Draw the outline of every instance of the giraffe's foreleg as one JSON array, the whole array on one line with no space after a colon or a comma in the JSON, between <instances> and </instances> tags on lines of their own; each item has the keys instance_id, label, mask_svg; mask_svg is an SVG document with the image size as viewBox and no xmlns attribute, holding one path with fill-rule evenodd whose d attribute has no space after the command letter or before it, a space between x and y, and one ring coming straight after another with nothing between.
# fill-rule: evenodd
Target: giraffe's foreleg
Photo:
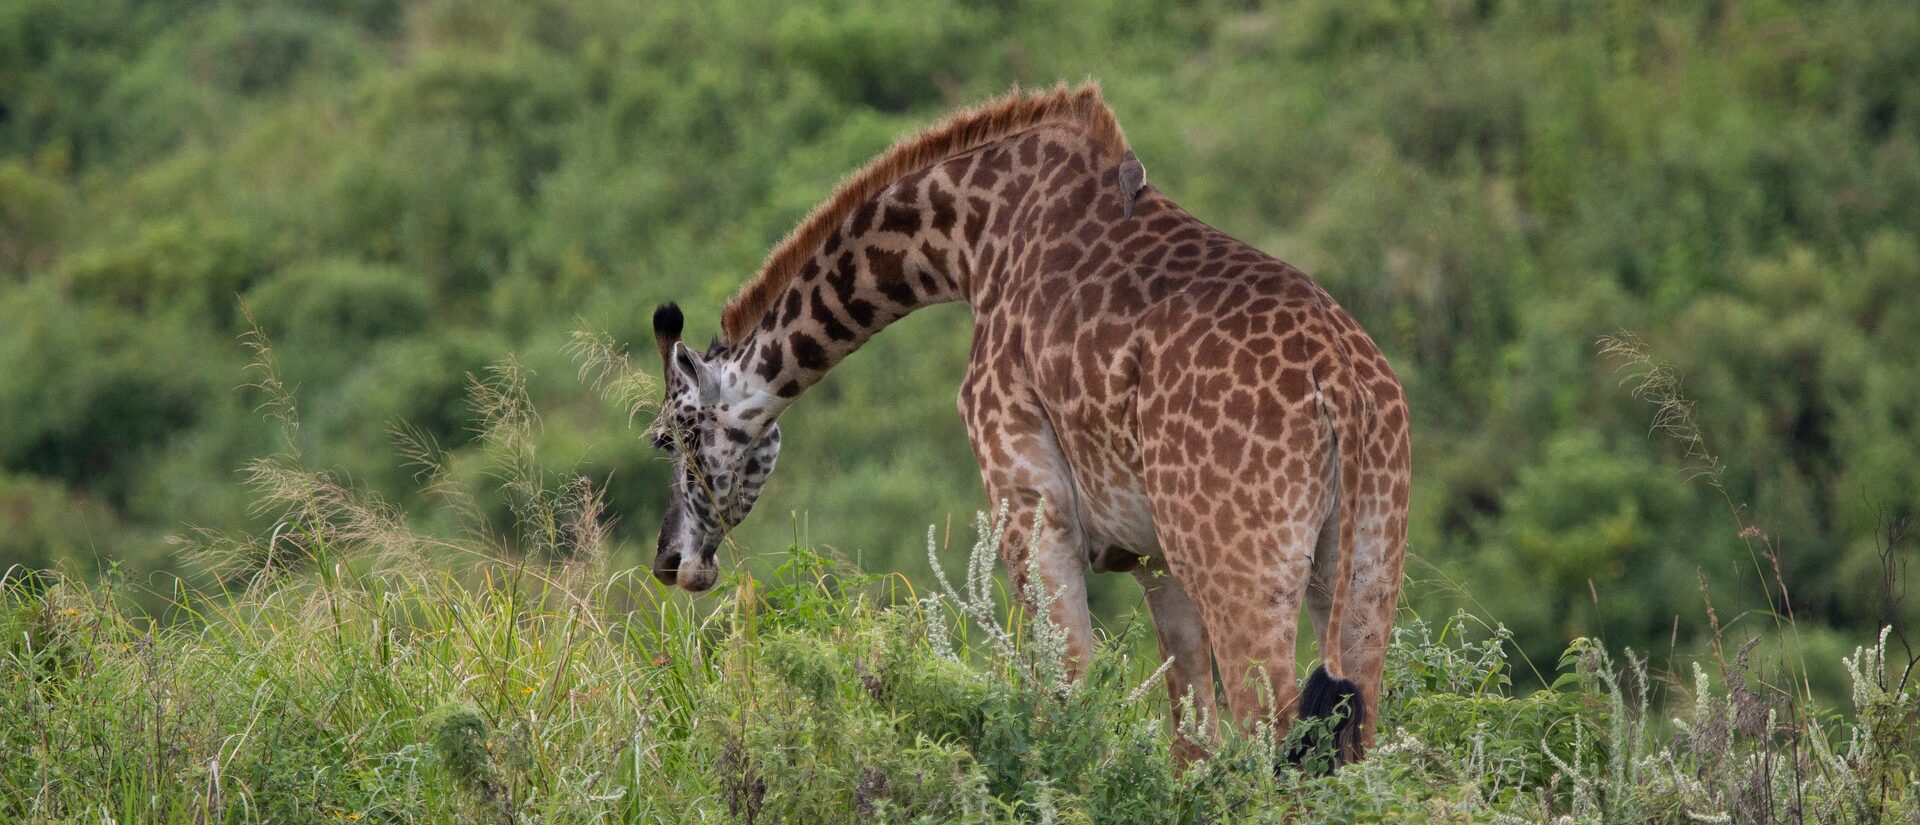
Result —
<instances>
[{"instance_id":1,"label":"giraffe's foreleg","mask_svg":"<svg viewBox=\"0 0 1920 825\"><path fill-rule=\"evenodd\" d=\"M1036 587L1044 590L1050 606L1049 620L1064 632L1068 672L1073 678L1079 678L1093 651L1093 637L1086 588L1084 543L1078 523L1067 509L1071 500L1062 492L990 483L986 486L994 501L1007 504L1007 520L1000 548L1001 559L1015 593L1032 606L1029 595Z\"/></svg>"},{"instance_id":2,"label":"giraffe's foreleg","mask_svg":"<svg viewBox=\"0 0 1920 825\"><path fill-rule=\"evenodd\" d=\"M1036 572L1051 605L1050 618L1065 633L1069 673L1078 679L1094 648L1086 591L1087 542L1077 514L1072 476L1042 408L1015 376L983 367L977 361L962 388L959 404L993 507L1007 506L1007 520L999 554L1017 596L1027 598L1030 577Z\"/></svg>"}]
</instances>

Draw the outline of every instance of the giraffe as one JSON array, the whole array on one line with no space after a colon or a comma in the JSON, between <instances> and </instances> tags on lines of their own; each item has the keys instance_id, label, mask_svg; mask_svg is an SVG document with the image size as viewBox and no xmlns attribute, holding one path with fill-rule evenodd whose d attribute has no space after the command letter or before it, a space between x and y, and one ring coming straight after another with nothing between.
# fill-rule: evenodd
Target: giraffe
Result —
<instances>
[{"instance_id":1,"label":"giraffe","mask_svg":"<svg viewBox=\"0 0 1920 825\"><path fill-rule=\"evenodd\" d=\"M780 412L874 334L919 307L964 300L975 317L971 351L957 402L991 499L1010 509L1002 562L1019 593L1031 568L1055 594L1050 619L1063 629L1075 673L1093 649L1085 572L1131 572L1142 586L1164 657L1177 720L1184 696L1205 721L1215 719L1214 668L1218 667L1229 713L1243 724L1263 719L1283 733L1296 714L1327 715L1344 707L1336 742L1340 761L1357 760L1374 741L1384 656L1402 575L1410 478L1409 419L1402 389L1378 347L1330 295L1301 271L1222 233L1186 212L1151 184L1095 83L1008 94L904 139L850 177L771 252L758 273L724 306L720 336L702 353L681 342L685 318L671 303L655 311L655 334L668 380L654 439L676 453L675 480L654 564L656 578L697 592L712 586L720 536L745 516L778 454ZM1302 690L1295 681L1295 635L1303 599L1322 661ZM1203 755L1209 743L1175 740L1183 760Z\"/></svg>"}]
</instances>

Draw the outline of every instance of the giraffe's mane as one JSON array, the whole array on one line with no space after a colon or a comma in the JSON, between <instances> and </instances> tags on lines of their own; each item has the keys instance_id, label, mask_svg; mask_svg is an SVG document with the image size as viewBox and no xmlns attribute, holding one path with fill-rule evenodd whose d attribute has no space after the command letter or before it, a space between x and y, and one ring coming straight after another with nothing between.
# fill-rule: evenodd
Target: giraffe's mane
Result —
<instances>
[{"instance_id":1,"label":"giraffe's mane","mask_svg":"<svg viewBox=\"0 0 1920 825\"><path fill-rule=\"evenodd\" d=\"M737 343L770 309L803 264L857 207L899 178L1010 135L1050 123L1071 123L1081 126L1096 146L1109 149L1116 160L1126 149L1126 140L1096 83L1090 81L1073 90L1062 82L1049 91L1023 91L1017 88L1004 96L960 111L945 120L901 140L841 182L829 198L818 206L769 253L758 273L724 307L722 322L726 342Z\"/></svg>"}]
</instances>

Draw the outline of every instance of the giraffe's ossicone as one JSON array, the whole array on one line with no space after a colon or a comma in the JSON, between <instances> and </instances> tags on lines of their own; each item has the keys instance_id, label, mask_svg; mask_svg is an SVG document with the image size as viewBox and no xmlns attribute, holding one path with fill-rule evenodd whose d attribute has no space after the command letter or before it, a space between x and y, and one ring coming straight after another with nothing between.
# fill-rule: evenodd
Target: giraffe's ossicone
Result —
<instances>
[{"instance_id":1,"label":"giraffe's ossicone","mask_svg":"<svg viewBox=\"0 0 1920 825\"><path fill-rule=\"evenodd\" d=\"M924 305L965 300L975 316L974 339L959 403L991 499L1011 507L1005 562L1017 586L1034 569L1057 598L1051 618L1066 631L1074 662L1085 661L1093 642L1085 595L1086 571L1131 571L1141 584L1170 668L1167 687L1212 719L1216 664L1232 715L1244 722L1265 719L1283 732L1294 715L1345 712L1340 755L1356 759L1373 742L1385 654L1402 576L1410 476L1409 420L1402 389L1377 346L1333 298L1302 272L1201 222L1157 191L1095 86L1008 96L955 116L893 147L848 179L783 242L723 311L721 337L703 353L683 345L680 310L663 306L654 319L668 390L653 437L675 455L676 470L653 570L662 581L699 591L715 582L715 551L725 531L746 516L778 453L780 412L885 325ZM1295 630L1303 600L1311 617L1322 666L1301 690L1294 671ZM1193 756L1209 743L1181 741L1181 754Z\"/></svg>"}]
</instances>

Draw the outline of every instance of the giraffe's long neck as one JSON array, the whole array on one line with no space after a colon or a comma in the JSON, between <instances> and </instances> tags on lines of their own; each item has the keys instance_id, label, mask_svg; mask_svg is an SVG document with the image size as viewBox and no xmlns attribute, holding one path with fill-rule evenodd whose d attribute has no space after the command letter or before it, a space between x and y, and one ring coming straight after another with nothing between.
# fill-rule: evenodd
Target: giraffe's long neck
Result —
<instances>
[{"instance_id":1,"label":"giraffe's long neck","mask_svg":"<svg viewBox=\"0 0 1920 825\"><path fill-rule=\"evenodd\" d=\"M907 174L855 209L804 263L761 320L727 350L739 377L757 388L774 413L823 377L833 366L892 322L923 306L966 299L990 269L988 236L997 218L1019 208L1033 180L1010 181L1004 169L1015 160L1012 148L991 144L966 157Z\"/></svg>"}]
</instances>

